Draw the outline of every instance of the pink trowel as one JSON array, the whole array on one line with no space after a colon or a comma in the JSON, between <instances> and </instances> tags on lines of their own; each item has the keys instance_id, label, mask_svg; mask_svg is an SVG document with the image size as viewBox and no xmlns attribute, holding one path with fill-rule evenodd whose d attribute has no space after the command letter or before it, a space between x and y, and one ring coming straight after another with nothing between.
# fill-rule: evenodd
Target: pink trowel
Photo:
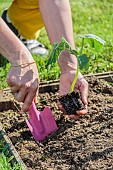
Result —
<instances>
[{"instance_id":1,"label":"pink trowel","mask_svg":"<svg viewBox=\"0 0 113 170\"><path fill-rule=\"evenodd\" d=\"M51 111L49 107L47 106L45 107L43 111L39 112L36 108L35 103L33 103L28 112L29 114L29 120L26 121L27 124L34 138L37 142L40 141L44 140L47 136L58 129L58 128L55 121Z\"/></svg>"}]
</instances>

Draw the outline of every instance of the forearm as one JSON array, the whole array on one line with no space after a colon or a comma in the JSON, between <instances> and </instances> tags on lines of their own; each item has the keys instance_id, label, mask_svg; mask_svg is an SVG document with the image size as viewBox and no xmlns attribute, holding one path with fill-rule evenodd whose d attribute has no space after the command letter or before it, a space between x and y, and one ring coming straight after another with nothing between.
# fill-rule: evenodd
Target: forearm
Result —
<instances>
[{"instance_id":1,"label":"forearm","mask_svg":"<svg viewBox=\"0 0 113 170\"><path fill-rule=\"evenodd\" d=\"M73 49L75 48L73 34L72 24L71 11L70 7L69 0L39 0L39 5L43 20L51 43L52 44L56 42L60 42L62 36L66 39ZM70 66L72 63L72 67L76 67L77 63L75 56L68 54L70 53L66 51L65 50L59 58L59 63L62 72L68 71L70 70Z\"/></svg>"},{"instance_id":2,"label":"forearm","mask_svg":"<svg viewBox=\"0 0 113 170\"><path fill-rule=\"evenodd\" d=\"M14 34L7 26L4 22L0 16L0 53L6 58L7 58L12 65L16 65L20 64L29 63L34 61L31 55L24 45L23 44Z\"/></svg>"}]
</instances>

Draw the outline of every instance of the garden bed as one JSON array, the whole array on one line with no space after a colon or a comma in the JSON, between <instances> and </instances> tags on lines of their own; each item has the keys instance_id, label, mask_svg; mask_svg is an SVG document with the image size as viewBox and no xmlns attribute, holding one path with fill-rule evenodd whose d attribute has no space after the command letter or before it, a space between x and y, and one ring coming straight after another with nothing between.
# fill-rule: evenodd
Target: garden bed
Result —
<instances>
[{"instance_id":1,"label":"garden bed","mask_svg":"<svg viewBox=\"0 0 113 170\"><path fill-rule=\"evenodd\" d=\"M104 81L93 77L87 77L89 84L89 93L88 104L89 109L88 114L82 117L75 121L64 118L58 108L56 102L58 98L58 86L55 85L55 89L49 84L43 84L41 89L44 90L43 86L49 86L49 90L53 88L53 90L48 92L40 93L39 92L37 108L42 111L45 105L50 106L56 121L59 128L57 132L50 136L42 142L38 143L35 142L25 122L26 114L19 113L18 108L18 104L14 104L13 110L9 107L0 113L0 120L8 135L19 154L29 170L98 170L96 169L108 170L106 169L113 170L113 83L111 85ZM4 92L9 95L11 93L7 91ZM105 79L112 77L107 75ZM12 95L12 97L12 103L14 100Z\"/></svg>"}]
</instances>

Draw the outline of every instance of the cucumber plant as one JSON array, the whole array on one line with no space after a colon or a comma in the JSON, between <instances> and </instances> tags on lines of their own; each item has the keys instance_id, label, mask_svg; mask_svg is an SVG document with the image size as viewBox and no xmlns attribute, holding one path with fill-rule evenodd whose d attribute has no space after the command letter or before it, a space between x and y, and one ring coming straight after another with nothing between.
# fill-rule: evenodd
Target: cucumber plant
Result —
<instances>
[{"instance_id":1,"label":"cucumber plant","mask_svg":"<svg viewBox=\"0 0 113 170\"><path fill-rule=\"evenodd\" d=\"M71 47L69 43L68 43L64 37L61 38L61 42L59 43L54 43L52 47L52 49L49 56L46 66L49 70L52 64L52 63L56 63L58 60L58 58L62 51L67 50L69 51L69 53L74 55L78 58L77 59L78 62L75 76L70 88L70 93L66 95L60 97L59 100L60 102L63 106L65 110L68 114L73 114L78 110L84 109L84 106L80 98L80 94L74 92L74 87L76 82L78 78L79 70L86 69L84 70L88 70L90 63L89 64L89 59L87 55L83 53L83 48L86 41L95 52L99 52L105 43L105 41L99 37L93 34L83 34L85 35L80 35L81 39L82 37L82 43L80 52L79 52Z\"/></svg>"}]
</instances>

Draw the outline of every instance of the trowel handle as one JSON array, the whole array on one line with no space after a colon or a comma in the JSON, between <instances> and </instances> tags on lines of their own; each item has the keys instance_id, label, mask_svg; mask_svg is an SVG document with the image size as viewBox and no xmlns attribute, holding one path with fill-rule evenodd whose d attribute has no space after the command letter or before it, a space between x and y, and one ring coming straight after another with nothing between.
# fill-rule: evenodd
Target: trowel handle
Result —
<instances>
[{"instance_id":1,"label":"trowel handle","mask_svg":"<svg viewBox=\"0 0 113 170\"><path fill-rule=\"evenodd\" d=\"M38 115L41 113L38 111L34 102L32 102L32 104L28 112L28 113L32 115L34 113Z\"/></svg>"}]
</instances>

